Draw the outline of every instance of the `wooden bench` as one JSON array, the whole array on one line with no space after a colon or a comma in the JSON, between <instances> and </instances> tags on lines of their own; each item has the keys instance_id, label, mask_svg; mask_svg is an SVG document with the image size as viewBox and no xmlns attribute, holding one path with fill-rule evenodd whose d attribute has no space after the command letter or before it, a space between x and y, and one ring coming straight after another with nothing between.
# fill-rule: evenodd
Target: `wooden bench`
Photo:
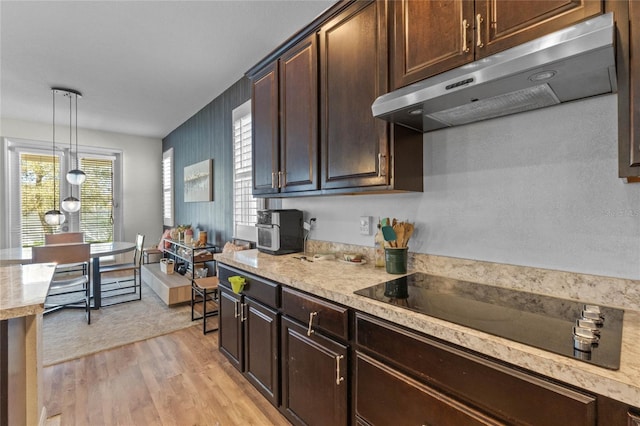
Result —
<instances>
[{"instance_id":1,"label":"wooden bench","mask_svg":"<svg viewBox=\"0 0 640 426\"><path fill-rule=\"evenodd\" d=\"M152 264L146 264L142 265L142 281L148 285L168 306L170 306L191 301L191 279L177 273L170 274L166 274L160 270L159 262Z\"/></svg>"}]
</instances>

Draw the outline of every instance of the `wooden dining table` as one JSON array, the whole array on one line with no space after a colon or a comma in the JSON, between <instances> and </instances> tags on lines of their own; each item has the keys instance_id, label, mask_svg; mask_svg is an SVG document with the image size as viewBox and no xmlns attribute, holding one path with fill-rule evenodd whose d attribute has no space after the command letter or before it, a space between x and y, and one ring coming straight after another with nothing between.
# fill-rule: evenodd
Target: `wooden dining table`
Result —
<instances>
[{"instance_id":1,"label":"wooden dining table","mask_svg":"<svg viewBox=\"0 0 640 426\"><path fill-rule=\"evenodd\" d=\"M101 307L101 285L100 262L101 258L131 251L135 249L135 243L131 242L115 241L114 242L94 243L90 243L90 254L92 261L92 301L93 299L92 309L98 309ZM0 266L24 264L28 264L32 263L32 255L30 247L20 247L16 248L0 249Z\"/></svg>"}]
</instances>

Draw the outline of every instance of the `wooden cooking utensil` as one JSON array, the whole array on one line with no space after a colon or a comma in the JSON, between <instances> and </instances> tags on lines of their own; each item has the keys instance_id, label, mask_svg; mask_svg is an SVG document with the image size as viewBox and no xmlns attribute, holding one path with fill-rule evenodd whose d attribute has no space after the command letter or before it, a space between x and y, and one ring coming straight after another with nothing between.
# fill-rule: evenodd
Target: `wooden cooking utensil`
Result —
<instances>
[{"instance_id":1,"label":"wooden cooking utensil","mask_svg":"<svg viewBox=\"0 0 640 426\"><path fill-rule=\"evenodd\" d=\"M405 231L404 227L402 223L396 223L393 228L394 231L396 235L396 239L397 243L396 247L407 247L404 245L404 237Z\"/></svg>"},{"instance_id":2,"label":"wooden cooking utensil","mask_svg":"<svg viewBox=\"0 0 640 426\"><path fill-rule=\"evenodd\" d=\"M405 246L408 245L408 242L412 235L414 231L414 226L412 223L406 222L405 223L404 236L404 240Z\"/></svg>"}]
</instances>

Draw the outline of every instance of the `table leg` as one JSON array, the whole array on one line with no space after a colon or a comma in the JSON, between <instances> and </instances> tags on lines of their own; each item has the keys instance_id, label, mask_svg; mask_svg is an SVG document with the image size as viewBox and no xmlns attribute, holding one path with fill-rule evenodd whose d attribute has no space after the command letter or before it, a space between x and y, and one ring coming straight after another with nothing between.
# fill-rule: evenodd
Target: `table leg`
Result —
<instances>
[{"instance_id":1,"label":"table leg","mask_svg":"<svg viewBox=\"0 0 640 426\"><path fill-rule=\"evenodd\" d=\"M92 273L93 275L92 279L93 283L93 296L94 304L93 309L99 309L101 306L101 286L100 263L100 257L93 257L93 269Z\"/></svg>"}]
</instances>

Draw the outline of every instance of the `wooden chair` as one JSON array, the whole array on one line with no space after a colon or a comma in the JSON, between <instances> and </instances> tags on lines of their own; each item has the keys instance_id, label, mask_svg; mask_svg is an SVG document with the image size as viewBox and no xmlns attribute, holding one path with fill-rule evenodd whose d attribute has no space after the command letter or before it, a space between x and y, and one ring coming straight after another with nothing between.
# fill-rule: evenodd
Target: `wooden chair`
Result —
<instances>
[{"instance_id":1,"label":"wooden chair","mask_svg":"<svg viewBox=\"0 0 640 426\"><path fill-rule=\"evenodd\" d=\"M85 310L88 324L90 324L91 316L89 274L89 267L87 266L79 275L76 273L66 273L64 278L58 273L51 283L45 304L45 314L63 308L82 308ZM90 255L90 244L82 243L78 244L64 244L40 246L32 248L32 263L56 263L60 265L76 264L85 263L89 265ZM53 303L52 299L66 297L74 293L83 293L83 300L61 301L57 303Z\"/></svg>"},{"instance_id":2,"label":"wooden chair","mask_svg":"<svg viewBox=\"0 0 640 426\"><path fill-rule=\"evenodd\" d=\"M68 233L45 234L45 245L57 244L80 243L84 242L84 232L66 232Z\"/></svg>"},{"instance_id":3,"label":"wooden chair","mask_svg":"<svg viewBox=\"0 0 640 426\"><path fill-rule=\"evenodd\" d=\"M45 234L45 245L59 244L82 243L84 242L84 232L65 232L67 233ZM59 265L56 269L57 273L63 273L79 271L81 267L84 273L89 263L75 263L77 264Z\"/></svg>"},{"instance_id":4,"label":"wooden chair","mask_svg":"<svg viewBox=\"0 0 640 426\"><path fill-rule=\"evenodd\" d=\"M116 280L106 281L101 278L101 294L103 302L101 306L108 306L137 300L141 300L142 287L141 270L145 236L139 233L136 237L136 246L134 250L133 258L131 262L118 264L106 265L100 267L100 275L107 274L117 274ZM105 299L111 299L116 301L109 303L105 303ZM124 278L122 274L129 272L134 276L128 275ZM123 283L132 283L132 284L123 285Z\"/></svg>"}]
</instances>

